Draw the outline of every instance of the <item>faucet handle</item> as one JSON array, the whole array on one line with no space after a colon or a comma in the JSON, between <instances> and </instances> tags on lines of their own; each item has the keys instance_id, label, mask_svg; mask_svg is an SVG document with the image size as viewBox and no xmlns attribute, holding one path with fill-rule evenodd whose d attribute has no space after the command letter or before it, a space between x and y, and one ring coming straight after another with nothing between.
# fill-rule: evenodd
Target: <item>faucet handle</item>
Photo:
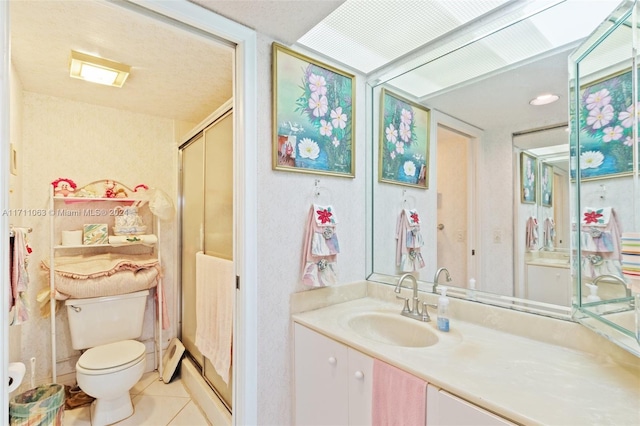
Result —
<instances>
[{"instance_id":1,"label":"faucet handle","mask_svg":"<svg viewBox=\"0 0 640 426\"><path fill-rule=\"evenodd\" d=\"M422 305L422 310L421 314L422 316L421 320L424 322L429 322L430 320L430 316L428 312L428 308L426 307L430 306L427 302L423 302Z\"/></svg>"},{"instance_id":2,"label":"faucet handle","mask_svg":"<svg viewBox=\"0 0 640 426\"><path fill-rule=\"evenodd\" d=\"M397 299L401 299L405 301L404 307L402 312L410 312L409 303L409 298L405 298L401 296L396 296Z\"/></svg>"}]
</instances>

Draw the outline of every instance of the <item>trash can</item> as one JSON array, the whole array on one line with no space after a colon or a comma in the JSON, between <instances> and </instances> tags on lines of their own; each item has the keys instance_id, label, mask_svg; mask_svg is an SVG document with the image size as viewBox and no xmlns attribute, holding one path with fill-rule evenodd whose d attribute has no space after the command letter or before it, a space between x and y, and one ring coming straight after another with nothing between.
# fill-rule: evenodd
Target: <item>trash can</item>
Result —
<instances>
[{"instance_id":1,"label":"trash can","mask_svg":"<svg viewBox=\"0 0 640 426\"><path fill-rule=\"evenodd\" d=\"M65 393L63 385L55 384L45 384L22 393L12 398L9 405L10 426L62 426L62 422L64 410Z\"/></svg>"}]
</instances>

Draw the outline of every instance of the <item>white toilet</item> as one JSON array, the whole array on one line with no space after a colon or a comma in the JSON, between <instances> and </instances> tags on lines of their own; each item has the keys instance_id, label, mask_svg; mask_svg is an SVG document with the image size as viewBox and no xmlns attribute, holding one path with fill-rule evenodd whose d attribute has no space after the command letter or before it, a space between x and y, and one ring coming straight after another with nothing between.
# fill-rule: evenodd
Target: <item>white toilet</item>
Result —
<instances>
[{"instance_id":1,"label":"white toilet","mask_svg":"<svg viewBox=\"0 0 640 426\"><path fill-rule=\"evenodd\" d=\"M91 425L98 426L112 424L133 415L133 408L129 391L141 378L145 370L145 345L135 339L141 337L148 290L122 295L82 299L66 299L67 311L73 349L79 350L88 349L81 356L76 365L76 377L79 387L87 394L97 399L91 405Z\"/></svg>"}]
</instances>

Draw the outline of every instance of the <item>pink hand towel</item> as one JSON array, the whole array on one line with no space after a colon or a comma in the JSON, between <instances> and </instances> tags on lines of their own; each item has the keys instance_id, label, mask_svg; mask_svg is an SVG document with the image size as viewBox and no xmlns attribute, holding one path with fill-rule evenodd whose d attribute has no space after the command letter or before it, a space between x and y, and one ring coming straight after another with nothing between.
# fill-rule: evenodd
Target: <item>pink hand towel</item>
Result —
<instances>
[{"instance_id":1,"label":"pink hand towel","mask_svg":"<svg viewBox=\"0 0 640 426\"><path fill-rule=\"evenodd\" d=\"M409 426L424 425L426 421L426 391L427 383L423 380L374 358L373 371L372 423L375 426Z\"/></svg>"}]
</instances>

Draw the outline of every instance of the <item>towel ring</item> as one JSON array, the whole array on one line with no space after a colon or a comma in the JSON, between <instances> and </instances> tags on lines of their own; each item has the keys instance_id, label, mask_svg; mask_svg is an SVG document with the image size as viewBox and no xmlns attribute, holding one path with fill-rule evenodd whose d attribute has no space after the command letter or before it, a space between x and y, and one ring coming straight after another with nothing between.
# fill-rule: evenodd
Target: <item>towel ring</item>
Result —
<instances>
[{"instance_id":1,"label":"towel ring","mask_svg":"<svg viewBox=\"0 0 640 426\"><path fill-rule=\"evenodd\" d=\"M327 205L331 204L331 192L329 188L320 185L320 179L315 179L314 182L313 196L312 198L314 204L322 204ZM322 199L323 195L326 198Z\"/></svg>"}]
</instances>

